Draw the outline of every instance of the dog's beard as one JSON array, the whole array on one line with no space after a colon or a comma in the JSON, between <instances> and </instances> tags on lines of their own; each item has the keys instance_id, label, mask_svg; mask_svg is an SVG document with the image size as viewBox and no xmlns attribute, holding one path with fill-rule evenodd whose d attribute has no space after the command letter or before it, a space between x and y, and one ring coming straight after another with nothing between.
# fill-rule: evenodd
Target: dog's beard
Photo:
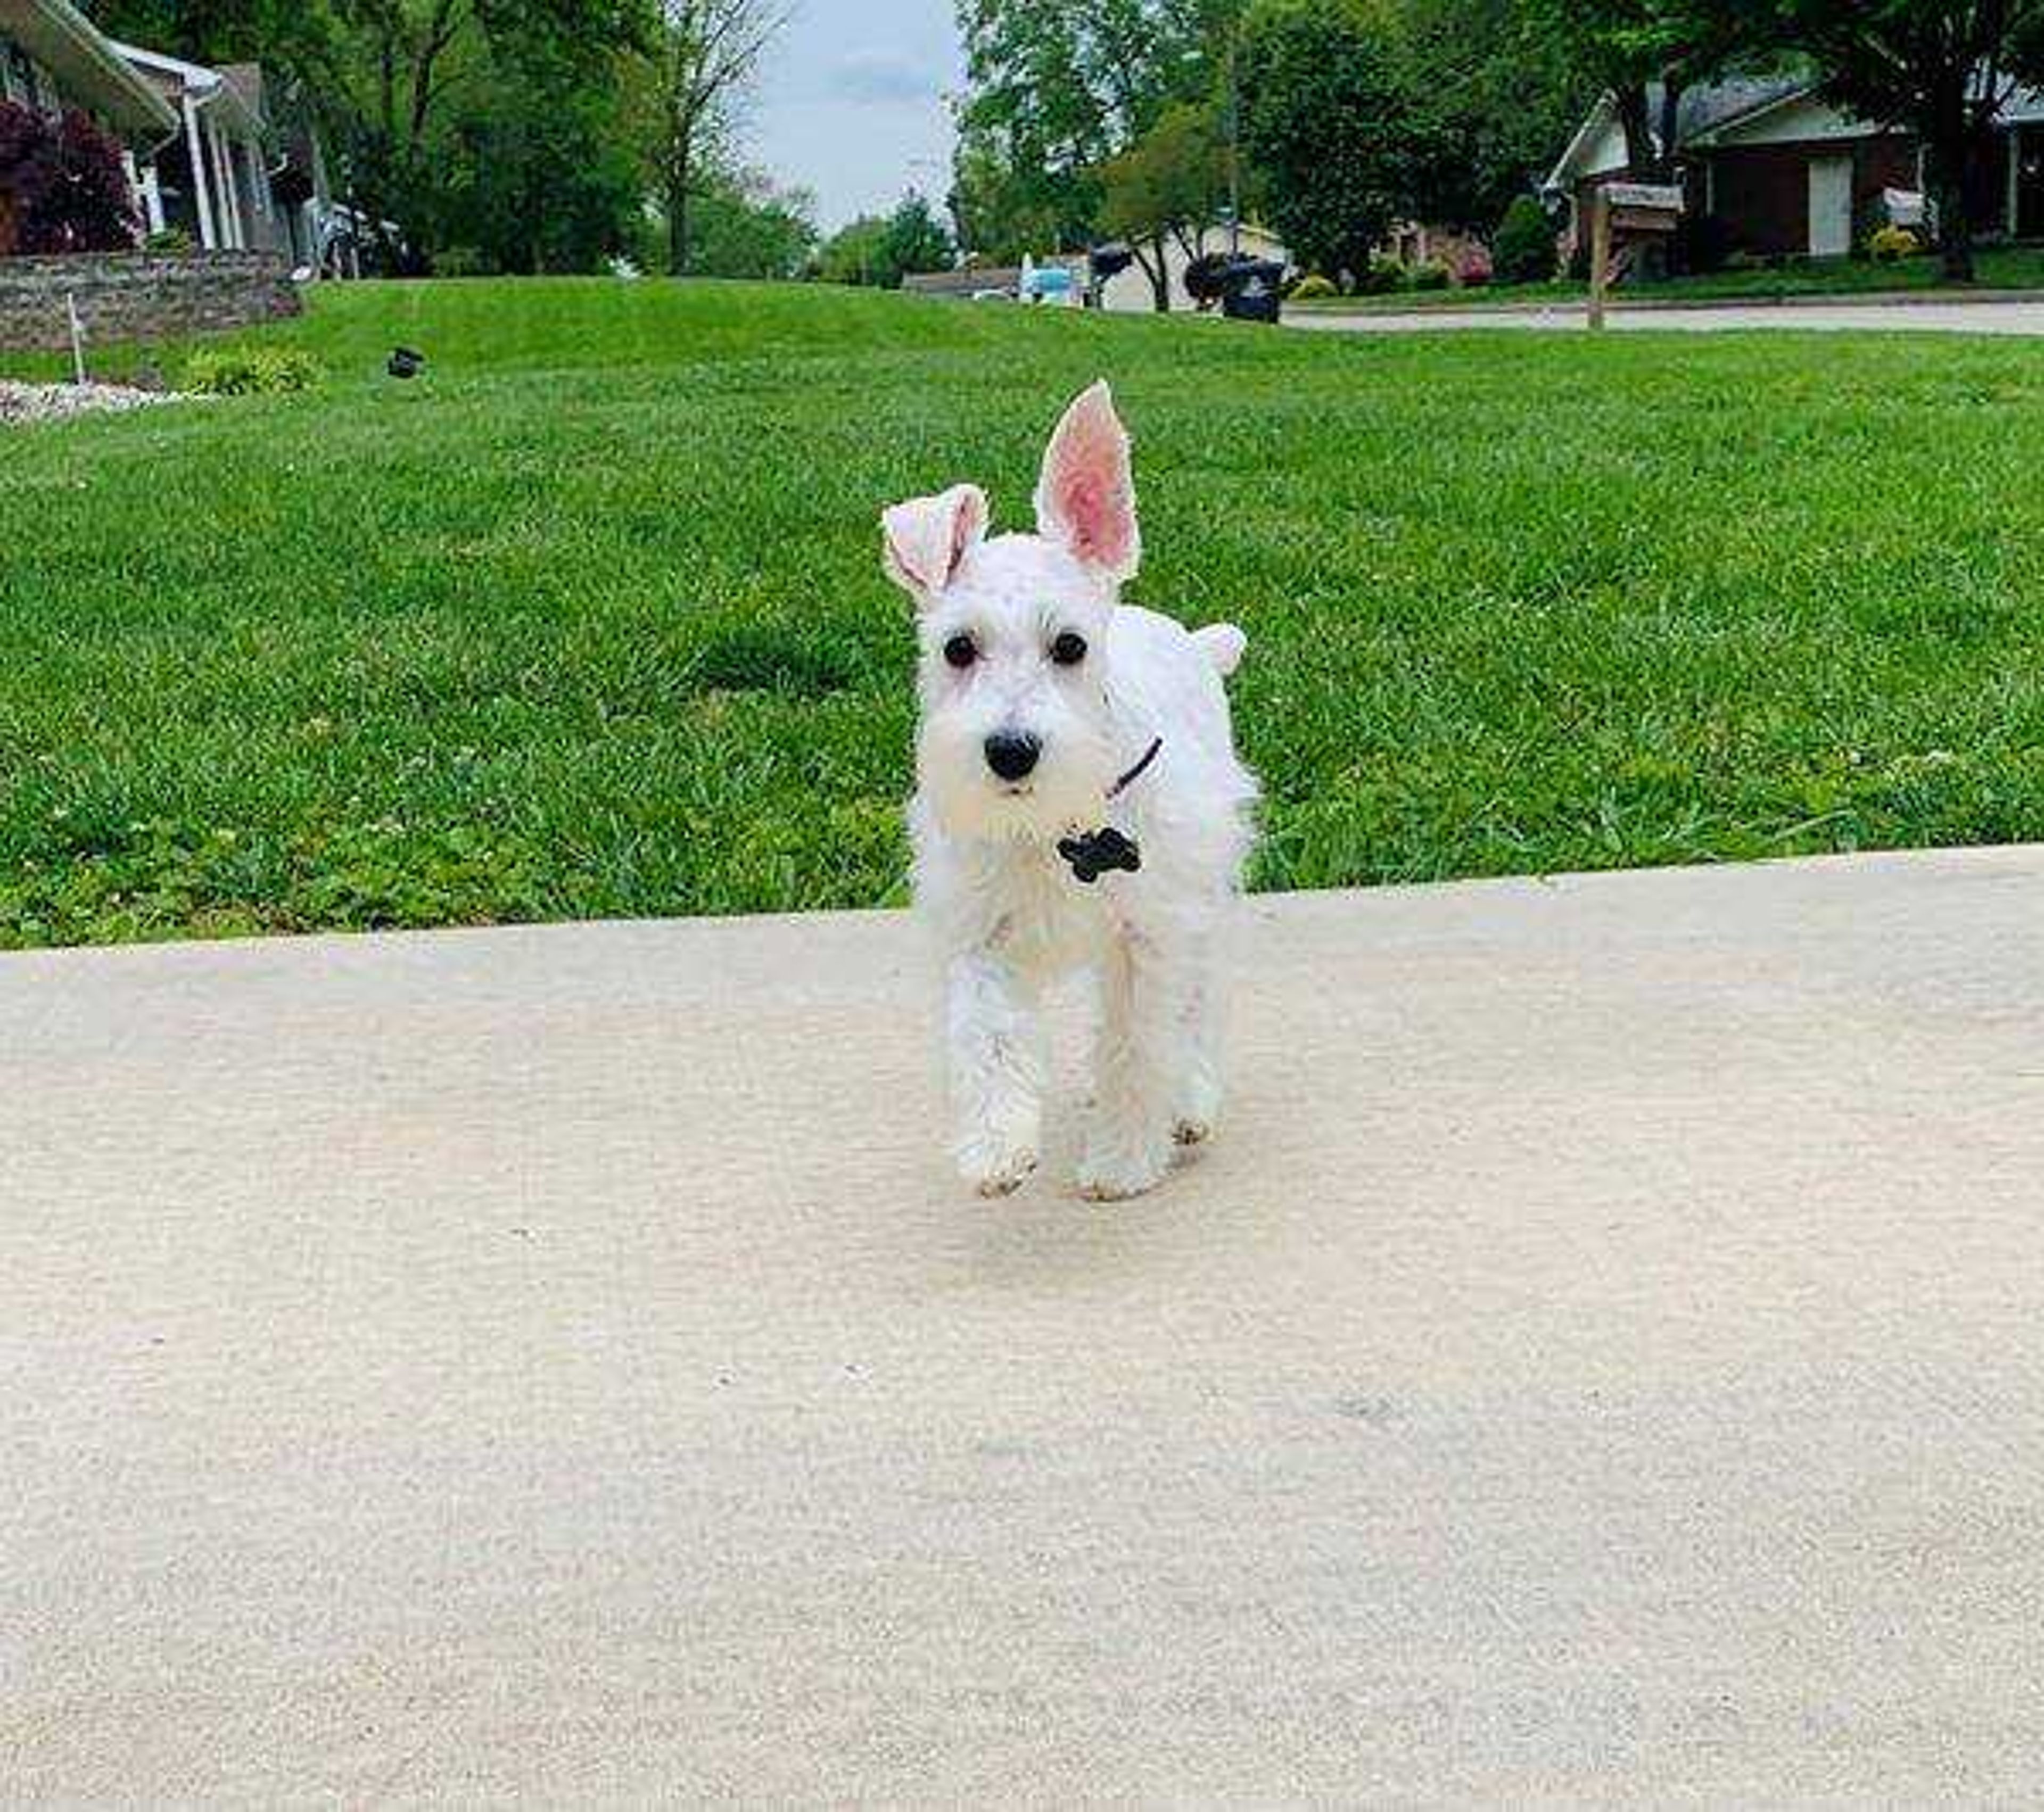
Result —
<instances>
[{"instance_id":1,"label":"dog's beard","mask_svg":"<svg viewBox=\"0 0 2044 1812\"><path fill-rule=\"evenodd\" d=\"M917 743L919 789L945 833L960 840L1052 843L1074 830L1093 827L1102 822L1108 787L1112 784L1111 756L1105 744L1080 731L1065 731L1047 742L1037 769L1019 784L1001 781L986 765L980 736L947 732L943 726L927 724Z\"/></svg>"}]
</instances>

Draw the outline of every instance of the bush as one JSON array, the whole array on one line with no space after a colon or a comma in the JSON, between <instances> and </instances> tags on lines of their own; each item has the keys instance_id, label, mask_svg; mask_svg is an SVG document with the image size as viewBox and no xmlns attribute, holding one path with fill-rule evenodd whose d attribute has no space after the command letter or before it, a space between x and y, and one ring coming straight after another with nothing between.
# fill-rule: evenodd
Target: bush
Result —
<instances>
[{"instance_id":1,"label":"bush","mask_svg":"<svg viewBox=\"0 0 2044 1812\"><path fill-rule=\"evenodd\" d=\"M1893 263L1919 254L1923 245L1913 231L1889 224L1877 229L1866 239L1866 251L1877 263Z\"/></svg>"},{"instance_id":2,"label":"bush","mask_svg":"<svg viewBox=\"0 0 2044 1812\"><path fill-rule=\"evenodd\" d=\"M33 107L0 102L0 256L11 251L29 255L127 250L134 245L140 224L130 196L119 142L83 113L71 110L55 121Z\"/></svg>"},{"instance_id":3,"label":"bush","mask_svg":"<svg viewBox=\"0 0 2044 1812\"><path fill-rule=\"evenodd\" d=\"M195 248L191 234L181 227L169 227L148 234L142 241L141 249L147 253L165 257L184 257L190 255Z\"/></svg>"},{"instance_id":4,"label":"bush","mask_svg":"<svg viewBox=\"0 0 2044 1812\"><path fill-rule=\"evenodd\" d=\"M1523 196L1512 202L1497 230L1492 246L1492 262L1497 281L1505 283L1529 283L1549 281L1556 274L1558 262L1556 235L1539 201L1531 196Z\"/></svg>"},{"instance_id":5,"label":"bush","mask_svg":"<svg viewBox=\"0 0 2044 1812\"><path fill-rule=\"evenodd\" d=\"M1367 295L1381 295L1393 294L1404 286L1404 274L1401 267L1394 263L1373 259L1363 274L1358 286L1360 293Z\"/></svg>"},{"instance_id":6,"label":"bush","mask_svg":"<svg viewBox=\"0 0 2044 1812\"><path fill-rule=\"evenodd\" d=\"M1411 266L1406 272L1405 286L1414 291L1431 291L1445 290L1451 286L1451 274L1446 265L1432 262L1421 262Z\"/></svg>"},{"instance_id":7,"label":"bush","mask_svg":"<svg viewBox=\"0 0 2044 1812\"><path fill-rule=\"evenodd\" d=\"M191 393L227 396L295 393L315 388L324 374L317 361L303 351L286 348L208 347L195 351L186 362L182 388Z\"/></svg>"},{"instance_id":8,"label":"bush","mask_svg":"<svg viewBox=\"0 0 2044 1812\"><path fill-rule=\"evenodd\" d=\"M1301 278L1290 291L1290 299L1295 301L1322 301L1339 298L1340 292L1339 286L1325 275L1313 272Z\"/></svg>"}]
</instances>

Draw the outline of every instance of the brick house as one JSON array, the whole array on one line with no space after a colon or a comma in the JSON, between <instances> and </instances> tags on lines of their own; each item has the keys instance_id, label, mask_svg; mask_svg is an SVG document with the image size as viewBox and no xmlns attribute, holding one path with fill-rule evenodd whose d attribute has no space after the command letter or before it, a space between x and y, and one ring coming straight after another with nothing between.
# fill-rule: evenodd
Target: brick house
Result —
<instances>
[{"instance_id":1,"label":"brick house","mask_svg":"<svg viewBox=\"0 0 2044 1812\"><path fill-rule=\"evenodd\" d=\"M1882 216L1919 208L1924 184L1921 149L1911 133L1859 121L1821 101L1807 77L1787 76L1723 82L1689 90L1679 104L1675 162L1692 214L1710 214L1723 223L1735 248L1763 255L1843 256ZM1985 236L2044 237L2044 93L2019 90L2005 109L1995 131L1996 146L1973 194L1973 215ZM1600 185L1632 178L1622 125L1609 95L1594 107L1550 175L1545 190L1566 205L1565 250L1585 234L1590 202ZM1658 119L1661 97L1651 94L1649 117Z\"/></svg>"}]
</instances>

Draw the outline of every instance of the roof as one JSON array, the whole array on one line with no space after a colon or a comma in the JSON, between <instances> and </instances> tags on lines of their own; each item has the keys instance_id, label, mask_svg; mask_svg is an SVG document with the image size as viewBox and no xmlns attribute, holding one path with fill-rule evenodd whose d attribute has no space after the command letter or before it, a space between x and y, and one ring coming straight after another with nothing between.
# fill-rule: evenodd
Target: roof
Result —
<instances>
[{"instance_id":1,"label":"roof","mask_svg":"<svg viewBox=\"0 0 2044 1812\"><path fill-rule=\"evenodd\" d=\"M225 123L254 134L263 130L261 73L256 65L237 64L224 71L129 44L116 43L111 47L174 106L189 99L194 106L210 109Z\"/></svg>"},{"instance_id":2,"label":"roof","mask_svg":"<svg viewBox=\"0 0 2044 1812\"><path fill-rule=\"evenodd\" d=\"M64 98L102 116L113 126L132 138L155 140L175 132L178 117L166 100L69 0L0 0L0 31L15 40L52 76Z\"/></svg>"},{"instance_id":3,"label":"roof","mask_svg":"<svg viewBox=\"0 0 2044 1812\"><path fill-rule=\"evenodd\" d=\"M1731 77L1685 89L1678 100L1676 135L1677 151L1736 123L1813 93L1815 84L1806 71L1793 71L1765 75ZM1607 91L1593 106L1546 179L1547 189L1568 188L1581 178L1600 173L1589 164L1596 143L1618 122L1615 96ZM1647 86L1648 119L1658 129L1666 94L1665 84L1656 82Z\"/></svg>"}]
</instances>

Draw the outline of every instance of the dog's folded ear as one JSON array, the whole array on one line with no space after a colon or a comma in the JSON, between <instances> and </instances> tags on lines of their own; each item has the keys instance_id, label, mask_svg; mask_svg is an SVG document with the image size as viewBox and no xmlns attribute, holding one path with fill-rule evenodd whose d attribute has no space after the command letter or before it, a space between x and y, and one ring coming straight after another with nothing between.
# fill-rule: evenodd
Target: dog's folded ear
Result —
<instances>
[{"instance_id":1,"label":"dog's folded ear","mask_svg":"<svg viewBox=\"0 0 2044 1812\"><path fill-rule=\"evenodd\" d=\"M1128 436L1116 411L1109 387L1103 379L1072 404L1056 429L1047 452L1035 499L1039 534L1066 547L1085 566L1116 585L1132 577L1140 565L1141 546Z\"/></svg>"},{"instance_id":2,"label":"dog's folded ear","mask_svg":"<svg viewBox=\"0 0 2044 1812\"><path fill-rule=\"evenodd\" d=\"M960 485L938 496L916 499L889 509L883 515L884 565L890 578L921 603L940 593L949 585L966 554L984 538L989 517L986 495L976 486Z\"/></svg>"}]
</instances>

